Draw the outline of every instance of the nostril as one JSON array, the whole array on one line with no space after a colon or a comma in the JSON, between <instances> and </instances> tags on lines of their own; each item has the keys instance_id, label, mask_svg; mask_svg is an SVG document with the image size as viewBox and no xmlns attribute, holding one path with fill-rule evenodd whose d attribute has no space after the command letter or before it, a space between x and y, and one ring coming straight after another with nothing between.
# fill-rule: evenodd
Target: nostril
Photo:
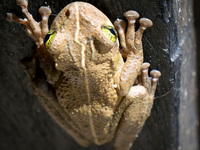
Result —
<instances>
[{"instance_id":1,"label":"nostril","mask_svg":"<svg viewBox=\"0 0 200 150\"><path fill-rule=\"evenodd\" d=\"M67 18L68 17L70 16L70 11L68 9L65 14Z\"/></svg>"}]
</instances>

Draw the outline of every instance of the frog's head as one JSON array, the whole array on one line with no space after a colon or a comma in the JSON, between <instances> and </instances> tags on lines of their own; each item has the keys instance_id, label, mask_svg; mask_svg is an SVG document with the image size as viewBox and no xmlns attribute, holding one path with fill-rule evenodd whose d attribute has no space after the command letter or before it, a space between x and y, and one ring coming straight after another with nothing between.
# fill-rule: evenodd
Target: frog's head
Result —
<instances>
[{"instance_id":1,"label":"frog's head","mask_svg":"<svg viewBox=\"0 0 200 150\"><path fill-rule=\"evenodd\" d=\"M58 69L59 69L58 65L64 64L66 65L75 64L79 66L86 66L91 63L97 64L103 62L107 60L111 60L115 54L120 54L116 52L118 51L119 43L117 37L117 32L114 27L110 20L99 10L95 7L90 4L82 2L75 2L66 6L58 15L55 19L51 26L51 30L46 36L44 40L45 45L54 58Z\"/></svg>"}]
</instances>

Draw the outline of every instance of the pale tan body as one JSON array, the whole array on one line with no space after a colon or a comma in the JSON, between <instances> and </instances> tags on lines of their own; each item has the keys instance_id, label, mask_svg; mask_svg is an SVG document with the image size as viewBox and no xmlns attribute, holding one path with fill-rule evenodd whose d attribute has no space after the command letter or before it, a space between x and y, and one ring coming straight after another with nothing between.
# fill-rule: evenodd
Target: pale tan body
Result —
<instances>
[{"instance_id":1,"label":"pale tan body","mask_svg":"<svg viewBox=\"0 0 200 150\"><path fill-rule=\"evenodd\" d=\"M52 116L77 142L83 146L87 146L92 142L101 145L115 138L115 148L121 150L128 150L144 124L150 113L153 102L157 81L160 75L160 71L151 71L152 78L148 77L148 63L143 64L143 53L141 40L143 31L153 23L149 20L144 18L140 20L141 28L135 33L134 21L140 16L136 12L132 11L127 12L128 26L127 33L125 34L126 25L124 21L118 20L114 22L119 34L122 48L122 54L127 58L125 63L119 51L119 43L110 41L101 30L102 25L113 25L103 13L93 6L87 3L79 2L72 3L66 6L58 15L51 26L51 29L56 29L57 33L50 47L46 49L43 44L43 39L48 30L47 23L48 17L51 13L50 9L44 7L40 9L42 20L40 23L35 22L27 10L27 3L23 0L18 0L17 2L27 16L28 21L22 20L14 16L14 14L8 14L9 20L24 24L27 28L29 35L36 41L37 47L36 53L30 62L24 62L25 69L32 80L37 95L43 105ZM39 60L47 80L38 74L38 66L35 62Z\"/></svg>"}]
</instances>

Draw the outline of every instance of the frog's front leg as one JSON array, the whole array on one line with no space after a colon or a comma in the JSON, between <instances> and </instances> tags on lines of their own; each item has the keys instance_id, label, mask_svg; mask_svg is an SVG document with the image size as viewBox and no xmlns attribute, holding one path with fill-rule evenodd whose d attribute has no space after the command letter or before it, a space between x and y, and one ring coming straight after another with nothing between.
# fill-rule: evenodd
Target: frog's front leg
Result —
<instances>
[{"instance_id":1,"label":"frog's front leg","mask_svg":"<svg viewBox=\"0 0 200 150\"><path fill-rule=\"evenodd\" d=\"M34 20L32 16L28 11L28 1L26 0L16 0L17 5L21 7L22 8L22 12L26 15L27 19L24 19L18 18L15 14L11 13L7 13L7 20L11 22L15 22L21 24L23 24L26 28L28 35L32 37L36 42L37 46L39 47L43 44L43 40L47 32L49 31L48 26L48 19L51 13L51 9L47 7L40 7L39 12L41 14L42 18L41 22L38 22Z\"/></svg>"},{"instance_id":2,"label":"frog's front leg","mask_svg":"<svg viewBox=\"0 0 200 150\"><path fill-rule=\"evenodd\" d=\"M133 142L138 135L144 124L146 120L150 114L153 103L155 91L157 84L157 82L161 74L159 71L155 70L151 71L151 77L148 76L148 67L151 65L148 63L143 63L141 69L141 73L139 83L141 84L137 86L132 86L129 92L125 97L121 105L121 109L122 111L124 107L125 108L116 133L115 144L115 146L116 150L129 150L131 147Z\"/></svg>"},{"instance_id":3,"label":"frog's front leg","mask_svg":"<svg viewBox=\"0 0 200 150\"><path fill-rule=\"evenodd\" d=\"M48 81L53 83L52 78L52 74L55 74L55 68L54 64L55 64L51 56L47 51L44 45L43 40L48 31L49 31L48 26L48 19L51 13L51 9L48 7L40 7L39 12L41 15L42 20L39 22L35 21L32 16L28 11L28 1L26 0L16 0L17 5L21 7L22 8L22 12L26 15L27 19L22 19L17 17L15 14L11 13L7 13L7 20L11 22L15 22L21 24L23 24L26 28L27 34L35 40L37 47L37 55L39 59L41 66L43 69L47 77Z\"/></svg>"},{"instance_id":4,"label":"frog's front leg","mask_svg":"<svg viewBox=\"0 0 200 150\"><path fill-rule=\"evenodd\" d=\"M135 24L136 20L139 16L138 12L133 11L129 11L125 13L125 15L128 21L128 27L126 32L126 22L122 20L118 19L116 20L114 24L119 33L120 41L122 48L122 55L126 57L126 61L123 66L119 76L116 82L117 84L117 88L119 95L124 96L128 93L131 87L134 83L141 69L141 65L143 62L143 56L142 39L142 35L145 29L151 26L152 26L152 21L146 18L143 18L139 20L140 24L140 27L136 33L135 30Z\"/></svg>"}]
</instances>

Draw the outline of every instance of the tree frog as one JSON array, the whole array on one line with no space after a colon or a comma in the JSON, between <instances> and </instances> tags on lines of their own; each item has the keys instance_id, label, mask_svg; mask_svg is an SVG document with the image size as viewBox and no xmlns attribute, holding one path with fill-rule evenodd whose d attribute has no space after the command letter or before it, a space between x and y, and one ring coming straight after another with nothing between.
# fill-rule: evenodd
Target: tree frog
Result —
<instances>
[{"instance_id":1,"label":"tree frog","mask_svg":"<svg viewBox=\"0 0 200 150\"><path fill-rule=\"evenodd\" d=\"M42 18L40 22L36 22L28 11L28 0L16 0L17 5L22 8L22 12L26 15L27 19L21 19L12 13L7 13L7 20L25 25L28 35L36 41L37 48L33 50L30 58L23 59L22 63L26 72L31 79L36 94L41 103L49 113L63 128L69 134L81 145L85 147L89 146L92 142L98 145L101 145L115 139L114 146L116 150L129 150L133 142L142 128L151 111L158 79L162 74L156 70L150 71L150 78L148 74L149 63L143 61L142 35L146 28L152 26L152 21L146 18L141 18L139 21L140 25L139 29L135 32L135 23L139 15L136 11L128 10L125 14L128 24L125 20L118 19L112 24L110 20L99 10L91 4L83 2L75 2L71 3L61 10L52 23L50 30L48 28L48 19L52 10L48 7L40 7L39 12Z\"/></svg>"}]
</instances>

